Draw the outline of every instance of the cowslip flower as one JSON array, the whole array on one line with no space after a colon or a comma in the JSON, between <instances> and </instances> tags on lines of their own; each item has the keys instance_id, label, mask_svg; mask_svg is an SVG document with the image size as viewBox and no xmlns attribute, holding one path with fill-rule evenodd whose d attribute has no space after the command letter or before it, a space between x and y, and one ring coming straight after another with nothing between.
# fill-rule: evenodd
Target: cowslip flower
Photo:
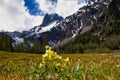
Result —
<instances>
[{"instance_id":1,"label":"cowslip flower","mask_svg":"<svg viewBox=\"0 0 120 80\"><path fill-rule=\"evenodd\" d=\"M45 54L41 56L44 58L48 56L48 53Z\"/></svg>"},{"instance_id":2,"label":"cowslip flower","mask_svg":"<svg viewBox=\"0 0 120 80\"><path fill-rule=\"evenodd\" d=\"M41 64L40 62L39 68L42 68L43 66L42 62Z\"/></svg>"},{"instance_id":3,"label":"cowslip flower","mask_svg":"<svg viewBox=\"0 0 120 80\"><path fill-rule=\"evenodd\" d=\"M47 45L45 46L46 50L49 50L49 46Z\"/></svg>"},{"instance_id":4,"label":"cowslip flower","mask_svg":"<svg viewBox=\"0 0 120 80\"><path fill-rule=\"evenodd\" d=\"M62 59L62 57L58 55L57 56L58 59Z\"/></svg>"},{"instance_id":5,"label":"cowslip flower","mask_svg":"<svg viewBox=\"0 0 120 80\"><path fill-rule=\"evenodd\" d=\"M45 46L46 49L46 53L42 55L42 61L39 66L39 68L41 68L45 66L51 66L48 64L52 64L52 65L60 68L60 69L67 66L69 63L69 58L67 57L66 59L62 59L62 57L52 50L52 48L48 46Z\"/></svg>"},{"instance_id":6,"label":"cowslip flower","mask_svg":"<svg viewBox=\"0 0 120 80\"><path fill-rule=\"evenodd\" d=\"M68 56L65 60L65 62L69 62L69 59Z\"/></svg>"},{"instance_id":7,"label":"cowslip flower","mask_svg":"<svg viewBox=\"0 0 120 80\"><path fill-rule=\"evenodd\" d=\"M62 64L59 63L57 63L56 66L58 67Z\"/></svg>"}]
</instances>

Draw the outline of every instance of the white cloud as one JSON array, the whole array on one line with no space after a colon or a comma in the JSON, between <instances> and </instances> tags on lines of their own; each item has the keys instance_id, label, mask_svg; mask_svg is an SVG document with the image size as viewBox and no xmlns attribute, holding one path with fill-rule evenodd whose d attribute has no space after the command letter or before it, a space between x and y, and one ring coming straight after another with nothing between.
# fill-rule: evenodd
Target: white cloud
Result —
<instances>
[{"instance_id":1,"label":"white cloud","mask_svg":"<svg viewBox=\"0 0 120 80\"><path fill-rule=\"evenodd\" d=\"M10 31L20 31L27 30L34 27L34 26L39 25L41 24L43 17L44 16L34 16L30 15L28 11L25 10L27 10L25 6L24 8L24 0L1 0L0 3L0 32L1 30ZM49 13L57 13L62 16L65 17L72 14L76 11L82 6L86 4L83 1L85 0L79 0L80 2L82 1L82 3L80 4L78 4L78 0L62 0L58 0L57 4L53 5L50 1L51 0L36 0L36 2L38 2L40 6L40 8L41 10L46 12Z\"/></svg>"},{"instance_id":2,"label":"white cloud","mask_svg":"<svg viewBox=\"0 0 120 80\"><path fill-rule=\"evenodd\" d=\"M50 0L36 0L36 2L38 2L40 6L40 8L41 10L46 12L49 13L57 13L62 16L64 17L68 17L66 16L71 15L81 7L85 5L86 5L85 0L58 0L57 4L53 6L52 7L52 2L51 4Z\"/></svg>"},{"instance_id":3,"label":"white cloud","mask_svg":"<svg viewBox=\"0 0 120 80\"><path fill-rule=\"evenodd\" d=\"M54 5L48 0L36 0L36 2L40 5L39 8L43 11L48 13L52 13L55 12L55 5Z\"/></svg>"},{"instance_id":4,"label":"white cloud","mask_svg":"<svg viewBox=\"0 0 120 80\"><path fill-rule=\"evenodd\" d=\"M29 29L33 27L34 26L41 24L43 17L39 16L31 16L28 11L24 11L27 9L24 7L24 0L1 0L0 3L0 30L4 29L6 31L16 31L14 30L20 31Z\"/></svg>"}]
</instances>

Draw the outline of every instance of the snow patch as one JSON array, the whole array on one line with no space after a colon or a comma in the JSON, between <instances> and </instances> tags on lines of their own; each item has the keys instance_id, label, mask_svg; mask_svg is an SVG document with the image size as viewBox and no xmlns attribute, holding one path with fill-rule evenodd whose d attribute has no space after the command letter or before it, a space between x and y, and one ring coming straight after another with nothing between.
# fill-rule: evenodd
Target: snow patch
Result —
<instances>
[{"instance_id":1,"label":"snow patch","mask_svg":"<svg viewBox=\"0 0 120 80\"><path fill-rule=\"evenodd\" d=\"M44 27L39 27L37 26L34 32L30 33L31 34L25 37L29 37L34 35L37 34L36 38L37 37L40 37L40 33L46 32L51 30L51 29L57 25L57 23L56 25L57 21L55 21L50 24Z\"/></svg>"},{"instance_id":2,"label":"snow patch","mask_svg":"<svg viewBox=\"0 0 120 80\"><path fill-rule=\"evenodd\" d=\"M69 19L66 18L66 20L65 18L66 22L69 22Z\"/></svg>"},{"instance_id":3,"label":"snow patch","mask_svg":"<svg viewBox=\"0 0 120 80\"><path fill-rule=\"evenodd\" d=\"M56 22L55 20L54 22L49 25L46 26L41 28L38 32L35 33L41 33L49 31L55 26Z\"/></svg>"},{"instance_id":4,"label":"snow patch","mask_svg":"<svg viewBox=\"0 0 120 80\"><path fill-rule=\"evenodd\" d=\"M98 0L95 0L95 2L98 2Z\"/></svg>"},{"instance_id":5,"label":"snow patch","mask_svg":"<svg viewBox=\"0 0 120 80\"><path fill-rule=\"evenodd\" d=\"M72 30L73 37L72 35L72 38L76 37L77 34L78 36L78 32L82 29L83 25L83 21L81 19L81 25L75 32L75 34Z\"/></svg>"},{"instance_id":6,"label":"snow patch","mask_svg":"<svg viewBox=\"0 0 120 80\"><path fill-rule=\"evenodd\" d=\"M72 38L73 38L78 34L73 34Z\"/></svg>"},{"instance_id":7,"label":"snow patch","mask_svg":"<svg viewBox=\"0 0 120 80\"><path fill-rule=\"evenodd\" d=\"M92 1L90 1L90 4L93 5L95 3Z\"/></svg>"},{"instance_id":8,"label":"snow patch","mask_svg":"<svg viewBox=\"0 0 120 80\"><path fill-rule=\"evenodd\" d=\"M23 43L24 39L23 41L23 38L15 37L16 38L12 38L16 41L16 44Z\"/></svg>"},{"instance_id":9,"label":"snow patch","mask_svg":"<svg viewBox=\"0 0 120 80\"><path fill-rule=\"evenodd\" d=\"M96 16L94 14L93 18L96 20L97 20Z\"/></svg>"},{"instance_id":10,"label":"snow patch","mask_svg":"<svg viewBox=\"0 0 120 80\"><path fill-rule=\"evenodd\" d=\"M81 11L84 13L87 11L83 9Z\"/></svg>"}]
</instances>

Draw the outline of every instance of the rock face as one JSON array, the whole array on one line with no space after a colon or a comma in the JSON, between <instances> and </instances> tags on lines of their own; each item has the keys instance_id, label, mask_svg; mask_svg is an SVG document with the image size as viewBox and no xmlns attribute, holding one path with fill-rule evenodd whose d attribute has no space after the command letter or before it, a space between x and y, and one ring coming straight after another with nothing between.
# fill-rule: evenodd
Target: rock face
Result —
<instances>
[{"instance_id":1,"label":"rock face","mask_svg":"<svg viewBox=\"0 0 120 80\"><path fill-rule=\"evenodd\" d=\"M74 14L67 17L61 21L58 25L59 26L60 26L63 33L64 33L64 37L62 41L60 41L58 45L62 45L60 44L65 45L63 44L67 43L73 39L74 39L74 38L77 34L81 33L81 34L87 31L91 30L92 26L93 28L94 23L101 22L103 20L103 16L105 15L110 4L111 0L93 0L89 1L88 5L85 6L81 8L75 13Z\"/></svg>"},{"instance_id":2,"label":"rock face","mask_svg":"<svg viewBox=\"0 0 120 80\"><path fill-rule=\"evenodd\" d=\"M40 26L40 27L44 27L50 24L55 21L60 21L64 18L63 17L58 15L59 14L53 13L55 14L47 14L46 12L46 14L41 25Z\"/></svg>"},{"instance_id":3,"label":"rock face","mask_svg":"<svg viewBox=\"0 0 120 80\"><path fill-rule=\"evenodd\" d=\"M54 44L60 45L62 44L63 45L74 39L74 38L77 34L81 34L86 32L90 30L91 30L91 29L95 23L101 22L103 19L103 17L106 13L109 6L111 2L111 0L90 0L88 4L85 6L81 8L76 12L74 14L69 16L64 19L62 17L57 14L46 14L46 15L43 20L42 24L34 27L28 31L23 31L21 36L24 38L34 39L35 38L40 39L38 40L43 41L43 37L45 34L48 35L49 39L49 43L53 45L53 44L56 45ZM120 4L119 6L120 1L118 0L116 0L118 4L117 5L118 8L120 8ZM99 28L98 27L98 32L100 32ZM9 34L7 35L12 35L10 34Z\"/></svg>"}]
</instances>

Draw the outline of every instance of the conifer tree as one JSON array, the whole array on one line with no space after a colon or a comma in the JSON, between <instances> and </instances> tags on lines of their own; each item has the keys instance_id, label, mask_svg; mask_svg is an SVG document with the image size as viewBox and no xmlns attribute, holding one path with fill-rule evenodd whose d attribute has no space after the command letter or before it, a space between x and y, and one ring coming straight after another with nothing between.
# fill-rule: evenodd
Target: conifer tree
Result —
<instances>
[{"instance_id":1,"label":"conifer tree","mask_svg":"<svg viewBox=\"0 0 120 80\"><path fill-rule=\"evenodd\" d=\"M43 51L42 44L38 41L40 40L35 39L33 42L34 47L33 45L33 51L36 53L42 53Z\"/></svg>"},{"instance_id":2,"label":"conifer tree","mask_svg":"<svg viewBox=\"0 0 120 80\"><path fill-rule=\"evenodd\" d=\"M14 51L19 52L23 52L23 43L18 44L14 45Z\"/></svg>"},{"instance_id":3,"label":"conifer tree","mask_svg":"<svg viewBox=\"0 0 120 80\"><path fill-rule=\"evenodd\" d=\"M44 34L43 39L43 43L44 47L46 45L48 45L48 43L49 39L47 34Z\"/></svg>"},{"instance_id":4,"label":"conifer tree","mask_svg":"<svg viewBox=\"0 0 120 80\"><path fill-rule=\"evenodd\" d=\"M12 40L9 38L11 37L9 37L4 33L2 33L0 41L1 48L0 49L6 51L13 51Z\"/></svg>"},{"instance_id":5,"label":"conifer tree","mask_svg":"<svg viewBox=\"0 0 120 80\"><path fill-rule=\"evenodd\" d=\"M23 50L26 52L30 52L30 47L29 40L26 38L24 38L23 48L24 46Z\"/></svg>"}]
</instances>

